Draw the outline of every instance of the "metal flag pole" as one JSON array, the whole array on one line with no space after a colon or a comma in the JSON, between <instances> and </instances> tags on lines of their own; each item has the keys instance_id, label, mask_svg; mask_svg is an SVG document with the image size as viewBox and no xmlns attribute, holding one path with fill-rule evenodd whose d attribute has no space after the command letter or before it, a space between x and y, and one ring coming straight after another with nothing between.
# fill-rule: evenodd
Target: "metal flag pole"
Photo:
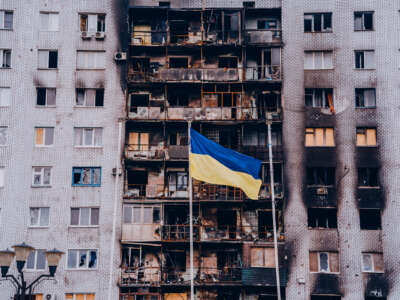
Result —
<instances>
[{"instance_id":1,"label":"metal flag pole","mask_svg":"<svg viewBox=\"0 0 400 300\"><path fill-rule=\"evenodd\" d=\"M268 140L269 158L270 184L271 196L272 204L271 202L272 209L273 231L274 248L275 260L275 268L276 278L277 292L278 300L281 300L280 279L279 269L278 248L277 242L276 221L275 196L274 185L274 175L272 155L272 150L271 127L271 121L269 120L267 121L268 131Z\"/></svg>"},{"instance_id":2,"label":"metal flag pole","mask_svg":"<svg viewBox=\"0 0 400 300\"><path fill-rule=\"evenodd\" d=\"M190 299L194 300L194 263L193 242L193 198L192 181L190 169L190 162L189 163L188 175L189 193L189 207L190 239L190 286L191 290ZM188 146L189 160L190 160L191 146L191 120L188 120Z\"/></svg>"}]
</instances>

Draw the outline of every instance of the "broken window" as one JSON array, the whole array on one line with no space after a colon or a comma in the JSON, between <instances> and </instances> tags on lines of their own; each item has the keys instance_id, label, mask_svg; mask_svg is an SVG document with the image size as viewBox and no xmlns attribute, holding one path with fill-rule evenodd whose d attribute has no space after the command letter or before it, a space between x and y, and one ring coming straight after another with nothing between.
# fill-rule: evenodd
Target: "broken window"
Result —
<instances>
[{"instance_id":1,"label":"broken window","mask_svg":"<svg viewBox=\"0 0 400 300\"><path fill-rule=\"evenodd\" d=\"M75 186L100 186L101 184L101 168L99 167L73 167L72 174L73 172L73 176L72 185Z\"/></svg>"},{"instance_id":2,"label":"broken window","mask_svg":"<svg viewBox=\"0 0 400 300\"><path fill-rule=\"evenodd\" d=\"M97 107L104 106L104 89L87 89L80 88L76 89L76 100L75 104L76 106L87 107Z\"/></svg>"},{"instance_id":3,"label":"broken window","mask_svg":"<svg viewBox=\"0 0 400 300\"><path fill-rule=\"evenodd\" d=\"M377 128L357 128L356 131L356 142L357 146L377 146L376 129Z\"/></svg>"},{"instance_id":4,"label":"broken window","mask_svg":"<svg viewBox=\"0 0 400 300\"><path fill-rule=\"evenodd\" d=\"M375 108L376 106L376 93L374 88L356 88L355 91L355 104L356 108Z\"/></svg>"},{"instance_id":5,"label":"broken window","mask_svg":"<svg viewBox=\"0 0 400 300\"><path fill-rule=\"evenodd\" d=\"M143 132L129 132L129 138L128 142L129 150L132 151L148 151L150 147L149 146L149 133Z\"/></svg>"},{"instance_id":6,"label":"broken window","mask_svg":"<svg viewBox=\"0 0 400 300\"><path fill-rule=\"evenodd\" d=\"M38 50L38 68L41 69L56 69L58 66L58 51L56 50Z\"/></svg>"},{"instance_id":7,"label":"broken window","mask_svg":"<svg viewBox=\"0 0 400 300\"><path fill-rule=\"evenodd\" d=\"M123 247L122 250L122 268L125 269L135 269L142 265L141 249L140 248L132 247Z\"/></svg>"},{"instance_id":8,"label":"broken window","mask_svg":"<svg viewBox=\"0 0 400 300\"><path fill-rule=\"evenodd\" d=\"M2 59L1 62L1 68L11 68L11 50L9 49L0 49L0 58Z\"/></svg>"},{"instance_id":9,"label":"broken window","mask_svg":"<svg viewBox=\"0 0 400 300\"><path fill-rule=\"evenodd\" d=\"M59 29L59 13L57 12L40 12L40 30L43 31L58 31Z\"/></svg>"},{"instance_id":10,"label":"broken window","mask_svg":"<svg viewBox=\"0 0 400 300\"><path fill-rule=\"evenodd\" d=\"M37 96L36 105L41 106L55 106L56 104L56 88L37 88Z\"/></svg>"},{"instance_id":11,"label":"broken window","mask_svg":"<svg viewBox=\"0 0 400 300\"><path fill-rule=\"evenodd\" d=\"M308 211L308 227L313 228L319 228L330 229L337 228L337 209L333 208L309 208Z\"/></svg>"},{"instance_id":12,"label":"broken window","mask_svg":"<svg viewBox=\"0 0 400 300\"><path fill-rule=\"evenodd\" d=\"M172 132L174 133L169 133L168 138L169 136L169 143L167 144L171 145L184 146L188 145L188 139L187 132Z\"/></svg>"},{"instance_id":13,"label":"broken window","mask_svg":"<svg viewBox=\"0 0 400 300\"><path fill-rule=\"evenodd\" d=\"M310 251L309 254L309 258L310 272L315 273L339 273L339 256L338 252L316 252Z\"/></svg>"},{"instance_id":14,"label":"broken window","mask_svg":"<svg viewBox=\"0 0 400 300\"><path fill-rule=\"evenodd\" d=\"M67 268L70 269L96 269L97 267L97 250L81 250L75 249L73 250L68 250L67 259Z\"/></svg>"},{"instance_id":15,"label":"broken window","mask_svg":"<svg viewBox=\"0 0 400 300\"><path fill-rule=\"evenodd\" d=\"M358 168L358 186L361 187L379 187L378 173L379 169L377 168Z\"/></svg>"},{"instance_id":16,"label":"broken window","mask_svg":"<svg viewBox=\"0 0 400 300\"><path fill-rule=\"evenodd\" d=\"M105 65L106 61L105 51L79 51L78 49L77 54L77 69L94 69L92 70L99 69L105 69Z\"/></svg>"},{"instance_id":17,"label":"broken window","mask_svg":"<svg viewBox=\"0 0 400 300\"><path fill-rule=\"evenodd\" d=\"M188 176L186 172L169 172L168 175L168 180L169 190L170 192L181 191L185 191L187 190L188 180Z\"/></svg>"},{"instance_id":18,"label":"broken window","mask_svg":"<svg viewBox=\"0 0 400 300\"><path fill-rule=\"evenodd\" d=\"M322 146L325 147L331 147L335 146L334 139L334 129L332 128L306 128L305 133L305 146L308 147Z\"/></svg>"},{"instance_id":19,"label":"broken window","mask_svg":"<svg viewBox=\"0 0 400 300\"><path fill-rule=\"evenodd\" d=\"M35 130L35 145L36 147L53 146L54 142L54 127L36 127Z\"/></svg>"},{"instance_id":20,"label":"broken window","mask_svg":"<svg viewBox=\"0 0 400 300\"><path fill-rule=\"evenodd\" d=\"M252 247L250 252L251 258L251 267L276 268L275 267L274 248L266 247Z\"/></svg>"},{"instance_id":21,"label":"broken window","mask_svg":"<svg viewBox=\"0 0 400 300\"><path fill-rule=\"evenodd\" d=\"M11 88L7 87L0 87L0 107L6 107L10 106L11 100Z\"/></svg>"},{"instance_id":22,"label":"broken window","mask_svg":"<svg viewBox=\"0 0 400 300\"><path fill-rule=\"evenodd\" d=\"M305 51L304 54L305 54L304 63L304 69L306 70L321 69L332 69L333 67L333 51Z\"/></svg>"},{"instance_id":23,"label":"broken window","mask_svg":"<svg viewBox=\"0 0 400 300\"><path fill-rule=\"evenodd\" d=\"M34 227L47 227L49 224L49 207L31 207L30 210L30 222L29 226Z\"/></svg>"},{"instance_id":24,"label":"broken window","mask_svg":"<svg viewBox=\"0 0 400 300\"><path fill-rule=\"evenodd\" d=\"M186 252L183 250L178 250L174 251L167 251L166 254L166 264L168 271L185 272L186 270Z\"/></svg>"},{"instance_id":25,"label":"broken window","mask_svg":"<svg viewBox=\"0 0 400 300\"><path fill-rule=\"evenodd\" d=\"M379 209L360 209L360 229L363 230L377 230L381 229L381 210Z\"/></svg>"},{"instance_id":26,"label":"broken window","mask_svg":"<svg viewBox=\"0 0 400 300\"><path fill-rule=\"evenodd\" d=\"M148 175L147 171L135 170L128 170L127 173L127 188L132 191L133 195L136 196L144 196L146 191L146 186L148 182Z\"/></svg>"},{"instance_id":27,"label":"broken window","mask_svg":"<svg viewBox=\"0 0 400 300\"><path fill-rule=\"evenodd\" d=\"M98 32L105 32L105 15L103 14L80 14L80 31L83 32L89 32L93 33Z\"/></svg>"},{"instance_id":28,"label":"broken window","mask_svg":"<svg viewBox=\"0 0 400 300\"><path fill-rule=\"evenodd\" d=\"M130 97L130 112L136 112L136 108L139 107L148 107L149 105L149 94L131 94Z\"/></svg>"},{"instance_id":29,"label":"broken window","mask_svg":"<svg viewBox=\"0 0 400 300\"><path fill-rule=\"evenodd\" d=\"M364 252L363 254L362 252L362 270L363 272L374 273L383 273L384 271L384 267L383 254L381 253L368 253Z\"/></svg>"},{"instance_id":30,"label":"broken window","mask_svg":"<svg viewBox=\"0 0 400 300\"><path fill-rule=\"evenodd\" d=\"M5 146L7 143L7 131L8 127L2 126L0 126L0 146Z\"/></svg>"},{"instance_id":31,"label":"broken window","mask_svg":"<svg viewBox=\"0 0 400 300\"><path fill-rule=\"evenodd\" d=\"M369 31L374 29L373 26L373 16L374 12L354 12L354 30L357 31Z\"/></svg>"},{"instance_id":32,"label":"broken window","mask_svg":"<svg viewBox=\"0 0 400 300\"><path fill-rule=\"evenodd\" d=\"M50 184L51 171L51 167L32 167L32 186L34 187L49 186Z\"/></svg>"},{"instance_id":33,"label":"broken window","mask_svg":"<svg viewBox=\"0 0 400 300\"><path fill-rule=\"evenodd\" d=\"M375 69L375 51L373 50L356 50L355 53L355 68L358 69Z\"/></svg>"},{"instance_id":34,"label":"broken window","mask_svg":"<svg viewBox=\"0 0 400 300\"><path fill-rule=\"evenodd\" d=\"M101 147L102 145L102 138L103 128L81 128L75 127L74 130L74 145L75 147L79 146L86 147Z\"/></svg>"},{"instance_id":35,"label":"broken window","mask_svg":"<svg viewBox=\"0 0 400 300\"><path fill-rule=\"evenodd\" d=\"M238 62L238 58L236 57L224 56L220 56L218 59L218 68L237 68Z\"/></svg>"},{"instance_id":36,"label":"broken window","mask_svg":"<svg viewBox=\"0 0 400 300\"><path fill-rule=\"evenodd\" d=\"M0 13L0 29L13 29L13 12L11 11L7 11L1 10Z\"/></svg>"},{"instance_id":37,"label":"broken window","mask_svg":"<svg viewBox=\"0 0 400 300\"><path fill-rule=\"evenodd\" d=\"M133 61L132 62L131 66L132 70L142 73L144 73L149 72L150 68L150 58L148 57L133 57L131 61Z\"/></svg>"},{"instance_id":38,"label":"broken window","mask_svg":"<svg viewBox=\"0 0 400 300\"><path fill-rule=\"evenodd\" d=\"M332 32L332 13L307 13L305 14L304 15L304 32Z\"/></svg>"},{"instance_id":39,"label":"broken window","mask_svg":"<svg viewBox=\"0 0 400 300\"><path fill-rule=\"evenodd\" d=\"M170 57L169 60L169 68L188 68L188 61L189 61L188 57Z\"/></svg>"},{"instance_id":40,"label":"broken window","mask_svg":"<svg viewBox=\"0 0 400 300\"><path fill-rule=\"evenodd\" d=\"M335 168L320 168L316 167L318 168L307 168L307 185L310 186L333 186L335 181Z\"/></svg>"},{"instance_id":41,"label":"broken window","mask_svg":"<svg viewBox=\"0 0 400 300\"><path fill-rule=\"evenodd\" d=\"M276 19L269 20L267 19L265 20L257 20L257 29L260 30L269 30L278 29L278 23Z\"/></svg>"},{"instance_id":42,"label":"broken window","mask_svg":"<svg viewBox=\"0 0 400 300\"><path fill-rule=\"evenodd\" d=\"M46 266L46 250L40 250L36 249L29 253L26 263L26 269L29 270L45 270Z\"/></svg>"},{"instance_id":43,"label":"broken window","mask_svg":"<svg viewBox=\"0 0 400 300\"><path fill-rule=\"evenodd\" d=\"M305 104L307 107L322 108L328 108L333 107L333 89L331 88L306 88L305 91Z\"/></svg>"},{"instance_id":44,"label":"broken window","mask_svg":"<svg viewBox=\"0 0 400 300\"><path fill-rule=\"evenodd\" d=\"M70 225L73 226L95 226L99 225L99 208L81 207L74 207L76 208L71 208L71 212Z\"/></svg>"},{"instance_id":45,"label":"broken window","mask_svg":"<svg viewBox=\"0 0 400 300\"><path fill-rule=\"evenodd\" d=\"M84 293L79 293L71 294L73 293L70 293L66 294L66 300L95 300L95 294L91 293L92 294L88 293L82 294ZM34 299L37 300L39 299Z\"/></svg>"},{"instance_id":46,"label":"broken window","mask_svg":"<svg viewBox=\"0 0 400 300\"><path fill-rule=\"evenodd\" d=\"M263 118L266 118L266 114L269 112L278 112L278 108L280 108L280 99L281 95L279 93L273 92L264 92L263 94L259 94L257 97L257 104L259 116Z\"/></svg>"},{"instance_id":47,"label":"broken window","mask_svg":"<svg viewBox=\"0 0 400 300\"><path fill-rule=\"evenodd\" d=\"M129 205L123 205L123 216L124 224L159 224L161 220L161 215L160 207L156 206L149 206Z\"/></svg>"}]
</instances>

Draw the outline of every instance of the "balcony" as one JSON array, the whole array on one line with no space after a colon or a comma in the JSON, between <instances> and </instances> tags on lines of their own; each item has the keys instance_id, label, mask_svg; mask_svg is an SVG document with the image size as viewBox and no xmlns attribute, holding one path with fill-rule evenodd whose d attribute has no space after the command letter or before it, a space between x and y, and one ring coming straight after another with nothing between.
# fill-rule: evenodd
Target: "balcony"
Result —
<instances>
[{"instance_id":1,"label":"balcony","mask_svg":"<svg viewBox=\"0 0 400 300\"><path fill-rule=\"evenodd\" d=\"M127 269L121 271L119 286L123 287L138 286L158 286L161 281L161 272L159 267L154 267L142 266L142 267Z\"/></svg>"},{"instance_id":2,"label":"balcony","mask_svg":"<svg viewBox=\"0 0 400 300\"><path fill-rule=\"evenodd\" d=\"M247 226L225 225L206 225L200 227L201 237L201 241L253 241L258 240L266 242L273 242L273 231L272 227L268 226ZM284 235L282 232L278 232L278 241L284 241Z\"/></svg>"},{"instance_id":3,"label":"balcony","mask_svg":"<svg viewBox=\"0 0 400 300\"><path fill-rule=\"evenodd\" d=\"M126 198L139 199L147 199L145 198L153 199L157 198L158 199L187 199L189 195L188 194L187 188L183 189L176 190L175 186L170 186L162 184L128 184L126 187L125 196Z\"/></svg>"},{"instance_id":4,"label":"balcony","mask_svg":"<svg viewBox=\"0 0 400 300\"><path fill-rule=\"evenodd\" d=\"M157 144L141 145L129 144L125 145L125 158L131 160L184 160L188 160L188 146L172 145L165 146L163 142Z\"/></svg>"},{"instance_id":5,"label":"balcony","mask_svg":"<svg viewBox=\"0 0 400 300\"><path fill-rule=\"evenodd\" d=\"M220 283L241 283L242 277L242 269L238 267L233 267L211 268L207 267L207 268L201 267L199 273L195 279L196 284L205 285L209 284L214 285Z\"/></svg>"},{"instance_id":6,"label":"balcony","mask_svg":"<svg viewBox=\"0 0 400 300\"><path fill-rule=\"evenodd\" d=\"M185 224L179 224L175 225L163 225L161 228L161 239L162 241L171 242L188 242L190 238L190 226ZM198 226L194 225L193 228L193 237L194 241L198 241L199 237L199 230Z\"/></svg>"},{"instance_id":7,"label":"balcony","mask_svg":"<svg viewBox=\"0 0 400 300\"><path fill-rule=\"evenodd\" d=\"M148 242L159 241L161 240L160 231L160 224L130 224L132 223L127 224L123 223L122 226L122 241L127 242Z\"/></svg>"},{"instance_id":8,"label":"balcony","mask_svg":"<svg viewBox=\"0 0 400 300\"><path fill-rule=\"evenodd\" d=\"M337 207L337 203L336 188L332 186L307 186L305 193L305 198L307 201L309 207Z\"/></svg>"},{"instance_id":9,"label":"balcony","mask_svg":"<svg viewBox=\"0 0 400 300\"><path fill-rule=\"evenodd\" d=\"M263 268L244 268L242 271L243 285L250 286L276 286L276 277L275 268ZM287 268L283 268L279 268L280 274L279 273L280 279L280 285L284 288L287 284L288 271Z\"/></svg>"},{"instance_id":10,"label":"balcony","mask_svg":"<svg viewBox=\"0 0 400 300\"><path fill-rule=\"evenodd\" d=\"M267 30L263 29L247 29L245 30L244 31L244 42L247 44L280 44L282 41L282 31L278 29L271 29Z\"/></svg>"}]
</instances>

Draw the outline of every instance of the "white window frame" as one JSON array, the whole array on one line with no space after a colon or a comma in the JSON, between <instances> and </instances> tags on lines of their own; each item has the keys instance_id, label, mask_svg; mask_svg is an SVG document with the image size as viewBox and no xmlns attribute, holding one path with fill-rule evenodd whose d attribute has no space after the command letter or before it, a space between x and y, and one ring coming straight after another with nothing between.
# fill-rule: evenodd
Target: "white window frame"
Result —
<instances>
[{"instance_id":1,"label":"white window frame","mask_svg":"<svg viewBox=\"0 0 400 300\"><path fill-rule=\"evenodd\" d=\"M328 91L329 90L333 91L332 92L332 104L334 104L334 92L333 88L305 88L305 99L307 94L312 96L312 106L308 106L308 107L317 108L329 108ZM326 106L316 106L316 94L317 90L322 90L322 100ZM312 94L310 94L306 93L306 90L312 90ZM305 105L306 103L306 98L305 100Z\"/></svg>"},{"instance_id":2,"label":"white window frame","mask_svg":"<svg viewBox=\"0 0 400 300\"><path fill-rule=\"evenodd\" d=\"M32 187L50 187L52 182L51 181L51 177L52 167L48 166L33 166L32 169ZM44 175L45 169L50 169L49 183L47 184L43 183L44 179ZM34 183L35 175L36 175L39 174L40 176L40 184L36 184ZM35 171L35 168L40 168L40 172Z\"/></svg>"},{"instance_id":3,"label":"white window frame","mask_svg":"<svg viewBox=\"0 0 400 300\"><path fill-rule=\"evenodd\" d=\"M100 224L100 207L71 207L70 212L70 222L69 226L72 227L99 227L99 224L90 224L92 216L92 210L94 209L98 209L99 213L99 215L98 220ZM81 210L83 209L89 209L89 214L88 219L89 217L88 223L89 223L88 225L84 225L80 224L81 219ZM71 224L72 218L72 209L79 209L78 219L79 223L79 224Z\"/></svg>"},{"instance_id":4,"label":"white window frame","mask_svg":"<svg viewBox=\"0 0 400 300\"><path fill-rule=\"evenodd\" d=\"M41 11L40 14L40 31L47 32L58 32L59 30L60 25L59 22L59 12ZM47 15L47 24L46 28L43 27L42 18L45 16L43 15ZM53 30L49 30L51 29L51 25L54 25L54 29Z\"/></svg>"},{"instance_id":5,"label":"white window frame","mask_svg":"<svg viewBox=\"0 0 400 300\"><path fill-rule=\"evenodd\" d=\"M4 147L8 145L8 126L0 126L0 129L5 129L5 143L3 144L0 143L0 147Z\"/></svg>"},{"instance_id":6,"label":"white window frame","mask_svg":"<svg viewBox=\"0 0 400 300\"><path fill-rule=\"evenodd\" d=\"M354 50L354 69L357 70L374 70L376 69L375 56L375 50ZM357 52L362 52L363 54L363 67L362 67L357 68ZM367 67L366 60L366 53L370 53L372 58L372 62L369 63ZM361 66L361 62L358 64Z\"/></svg>"},{"instance_id":7,"label":"white window frame","mask_svg":"<svg viewBox=\"0 0 400 300\"><path fill-rule=\"evenodd\" d=\"M152 205L154 206L148 205L141 205L129 204L125 204L123 207L123 215L122 220L123 218L123 224L140 225L149 225L160 224L162 219L161 212L161 207L157 205ZM145 223L144 220L144 212L145 208L150 208L151 210L151 222L149 223ZM154 208L158 208L159 212L159 215L160 219L158 223L153 223L154 209ZM140 218L139 222L135 222L134 218L134 214L133 212L135 208L139 208L140 210ZM126 221L125 223L125 210L128 209L129 207L130 213L130 218L131 222L127 223Z\"/></svg>"},{"instance_id":8,"label":"white window frame","mask_svg":"<svg viewBox=\"0 0 400 300\"><path fill-rule=\"evenodd\" d=\"M12 95L11 92L11 88L9 87L0 87L0 107L9 107L11 104L11 99Z\"/></svg>"},{"instance_id":9,"label":"white window frame","mask_svg":"<svg viewBox=\"0 0 400 300\"><path fill-rule=\"evenodd\" d=\"M54 146L55 128L53 127L35 127L35 147L45 148L48 147L52 147ZM38 129L42 129L44 130L43 139L43 144L36 144L37 130ZM52 129L53 131L53 143L51 144L46 145L46 131Z\"/></svg>"},{"instance_id":10,"label":"white window frame","mask_svg":"<svg viewBox=\"0 0 400 300\"><path fill-rule=\"evenodd\" d=\"M1 166L0 167L0 189L3 188L4 188L5 184L5 180L6 174L5 167Z\"/></svg>"},{"instance_id":11,"label":"white window frame","mask_svg":"<svg viewBox=\"0 0 400 300\"><path fill-rule=\"evenodd\" d=\"M85 270L97 270L99 265L99 249L97 248L94 248L90 249L68 249L67 252L66 257L67 255L66 264L66 270L78 270L76 271ZM76 256L76 260L77 264L76 266L72 268L68 266L69 262L69 251L77 251ZM79 262L80 252L82 251L86 251L87 258L86 261L86 265L83 267L79 267ZM91 251L95 251L96 253L96 266L93 268L89 268L90 254Z\"/></svg>"},{"instance_id":12,"label":"white window frame","mask_svg":"<svg viewBox=\"0 0 400 300\"><path fill-rule=\"evenodd\" d=\"M353 16L354 18L354 31L374 31L375 27L375 23L374 16L375 15L374 11L355 11ZM372 14L372 29L366 29L365 26L365 15L367 14ZM357 13L357 14L361 14L361 22L362 28L360 29L356 29L356 25L355 20L356 22L356 18L355 14Z\"/></svg>"},{"instance_id":13,"label":"white window frame","mask_svg":"<svg viewBox=\"0 0 400 300\"><path fill-rule=\"evenodd\" d=\"M85 50L77 50L76 65L76 69L79 70L105 70L106 68L106 52L101 50L93 50L89 51ZM104 56L103 59L102 64L99 64L100 59L99 55L101 54ZM92 55L94 55L91 59L91 63L94 63L91 66L88 57ZM81 54L84 57L80 57ZM84 63L81 65L82 61Z\"/></svg>"},{"instance_id":14,"label":"white window frame","mask_svg":"<svg viewBox=\"0 0 400 300\"><path fill-rule=\"evenodd\" d=\"M304 20L309 19L311 20L311 27L312 27L311 31L303 31L306 33L328 33L332 32L332 27L333 23L332 12L319 12L317 13L304 13ZM321 14L321 31L315 31L315 16ZM325 19L325 15L330 13L331 17L331 27L328 29L326 29L324 30Z\"/></svg>"},{"instance_id":15,"label":"white window frame","mask_svg":"<svg viewBox=\"0 0 400 300\"><path fill-rule=\"evenodd\" d=\"M99 148L103 147L103 128L101 127L74 127L74 147L79 148ZM85 144L85 132L87 131L92 131L91 143L89 144ZM96 132L100 132L100 144L95 144L95 140ZM80 144L75 144L77 137L78 131L82 131L81 132Z\"/></svg>"},{"instance_id":16,"label":"white window frame","mask_svg":"<svg viewBox=\"0 0 400 300\"><path fill-rule=\"evenodd\" d=\"M14 12L11 10L0 10L0 30L13 30L14 24ZM5 25L5 14L7 13L11 13L13 17L13 20L11 28L6 28Z\"/></svg>"},{"instance_id":17,"label":"white window frame","mask_svg":"<svg viewBox=\"0 0 400 300\"><path fill-rule=\"evenodd\" d=\"M105 90L104 89L94 88L78 88L77 90L76 88L76 93L75 97L76 97L74 106L80 108L91 108L104 107L104 94ZM96 103L97 91L100 91L98 90L103 90L103 105L101 106L97 106ZM78 94L78 89L83 90L84 99L83 100L83 105L81 105L77 104ZM92 90L94 91L93 96L94 96L93 103L95 105L89 105L87 104L89 96L88 93L91 89Z\"/></svg>"},{"instance_id":18,"label":"white window frame","mask_svg":"<svg viewBox=\"0 0 400 300\"><path fill-rule=\"evenodd\" d=\"M81 29L81 18L84 16L86 16L86 32L95 33L100 32L105 33L107 28L106 25L106 13L79 13L79 29L82 33L83 32ZM103 26L102 26L104 30L98 31L98 28L99 16L103 16L104 17L104 21ZM91 30L93 29L89 27L90 25L89 19L91 19L90 17L95 17L95 19L92 19L94 23L95 21L95 30Z\"/></svg>"},{"instance_id":19,"label":"white window frame","mask_svg":"<svg viewBox=\"0 0 400 300\"><path fill-rule=\"evenodd\" d=\"M364 252L360 253L362 254L361 259L361 263L362 273L384 273L384 271L376 271L374 260L374 255L384 255L381 253ZM370 258L371 262L372 270L365 270L364 265L364 255L368 255Z\"/></svg>"},{"instance_id":20,"label":"white window frame","mask_svg":"<svg viewBox=\"0 0 400 300\"><path fill-rule=\"evenodd\" d=\"M36 67L40 70L57 70L59 66L59 51L56 49L38 49L38 67ZM57 54L57 68L49 67L50 63L50 52L56 52ZM48 66L41 66L40 63L40 53L47 53L47 61L46 65Z\"/></svg>"},{"instance_id":21,"label":"white window frame","mask_svg":"<svg viewBox=\"0 0 400 300\"><path fill-rule=\"evenodd\" d=\"M334 62L333 51L331 50L320 50L316 51L312 50L310 51L305 51L304 54L304 70L330 70L334 69ZM317 53L321 53L322 55L322 64L321 68L316 68L315 63L316 52ZM312 55L312 68L307 68L305 64L306 60L306 55L308 54L311 53ZM325 59L326 53L330 53L331 59L332 57L331 65L327 66L325 66Z\"/></svg>"},{"instance_id":22,"label":"white window frame","mask_svg":"<svg viewBox=\"0 0 400 300\"><path fill-rule=\"evenodd\" d=\"M48 228L50 225L50 208L48 207L30 207L30 218L29 223L30 221L29 227L40 228ZM33 209L38 209L39 212L38 217L38 223L36 224L32 224L31 221L32 221L31 217L31 213ZM47 209L48 210L48 214L47 225L39 225L41 224L42 212L43 209Z\"/></svg>"},{"instance_id":23,"label":"white window frame","mask_svg":"<svg viewBox=\"0 0 400 300\"><path fill-rule=\"evenodd\" d=\"M46 252L46 250L44 249L36 249L32 251L34 254L34 268L28 268L28 257L24 268L25 271L32 272L42 272L46 271L48 264L46 257L45 255L45 265L43 269L38 269L37 267L38 251L41 251Z\"/></svg>"},{"instance_id":24,"label":"white window frame","mask_svg":"<svg viewBox=\"0 0 400 300\"><path fill-rule=\"evenodd\" d=\"M66 295L72 295L72 300L76 300L76 296L79 295L81 296L82 295L84 296L84 300L87 300L86 296L87 297L89 295L94 295L94 298L92 299L96 299L96 294L94 293L66 293ZM71 298L66 298L67 300L71 300Z\"/></svg>"},{"instance_id":25,"label":"white window frame","mask_svg":"<svg viewBox=\"0 0 400 300\"><path fill-rule=\"evenodd\" d=\"M0 49L0 57L1 61L0 68L3 69L10 69L12 66L12 49L7 48L4 48ZM4 66L5 62L4 61L4 51L8 51L10 54L10 65L8 66Z\"/></svg>"}]
</instances>

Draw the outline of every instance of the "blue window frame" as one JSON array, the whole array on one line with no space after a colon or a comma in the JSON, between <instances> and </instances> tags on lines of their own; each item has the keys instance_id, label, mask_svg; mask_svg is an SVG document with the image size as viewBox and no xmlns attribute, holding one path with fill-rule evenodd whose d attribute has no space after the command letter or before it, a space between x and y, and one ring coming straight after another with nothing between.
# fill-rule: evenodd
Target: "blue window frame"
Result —
<instances>
[{"instance_id":1,"label":"blue window frame","mask_svg":"<svg viewBox=\"0 0 400 300\"><path fill-rule=\"evenodd\" d=\"M101 167L73 167L72 172L72 186L101 186Z\"/></svg>"}]
</instances>

